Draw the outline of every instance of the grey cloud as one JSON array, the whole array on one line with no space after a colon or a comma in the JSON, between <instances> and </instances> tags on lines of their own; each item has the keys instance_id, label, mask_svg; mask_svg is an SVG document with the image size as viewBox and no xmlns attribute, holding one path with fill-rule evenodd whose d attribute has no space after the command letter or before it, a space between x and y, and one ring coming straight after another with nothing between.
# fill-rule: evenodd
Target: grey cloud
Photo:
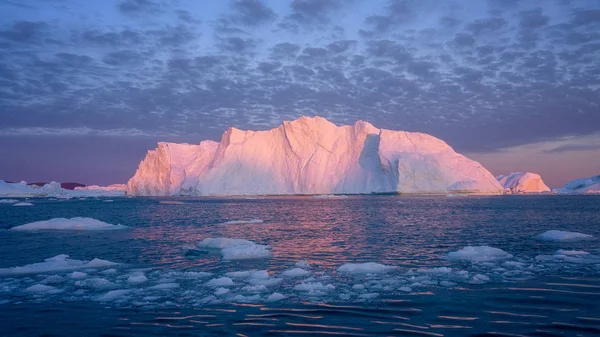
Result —
<instances>
[{"instance_id":1,"label":"grey cloud","mask_svg":"<svg viewBox=\"0 0 600 337\"><path fill-rule=\"evenodd\" d=\"M31 43L36 41L40 39L47 24L44 22L19 21L14 23L10 29L0 31L0 37L14 42L23 43Z\"/></svg>"},{"instance_id":2,"label":"grey cloud","mask_svg":"<svg viewBox=\"0 0 600 337\"><path fill-rule=\"evenodd\" d=\"M332 53L336 54L337 53L342 53L347 51L353 48L357 45L357 41L353 40L338 40L340 41L335 41L329 44L328 44L326 48Z\"/></svg>"},{"instance_id":3,"label":"grey cloud","mask_svg":"<svg viewBox=\"0 0 600 337\"><path fill-rule=\"evenodd\" d=\"M117 5L118 9L125 14L137 14L146 12L148 13L152 12L156 12L160 7L158 3L152 0L120 0Z\"/></svg>"},{"instance_id":4,"label":"grey cloud","mask_svg":"<svg viewBox=\"0 0 600 337\"><path fill-rule=\"evenodd\" d=\"M468 24L465 29L471 32L475 35L490 33L498 30L502 28L507 25L507 21L502 18L488 18L474 21Z\"/></svg>"},{"instance_id":5,"label":"grey cloud","mask_svg":"<svg viewBox=\"0 0 600 337\"><path fill-rule=\"evenodd\" d=\"M452 45L457 47L460 48L472 47L474 46L476 41L474 37L470 34L466 33L459 33L454 36L454 38L451 42Z\"/></svg>"},{"instance_id":6,"label":"grey cloud","mask_svg":"<svg viewBox=\"0 0 600 337\"><path fill-rule=\"evenodd\" d=\"M277 17L274 11L266 5L261 0L234 0L232 7L235 12L232 17L233 22L250 26L254 26L273 21Z\"/></svg>"},{"instance_id":7,"label":"grey cloud","mask_svg":"<svg viewBox=\"0 0 600 337\"><path fill-rule=\"evenodd\" d=\"M92 58L86 55L82 55L69 53L56 53L55 56L71 66L84 66L89 64L94 61L93 60Z\"/></svg>"},{"instance_id":8,"label":"grey cloud","mask_svg":"<svg viewBox=\"0 0 600 337\"><path fill-rule=\"evenodd\" d=\"M330 20L330 15L337 9L341 8L344 4L348 2L347 0L292 0L290 5L292 12L280 26L281 28L295 32L297 32L300 26L322 25L328 23Z\"/></svg>"},{"instance_id":9,"label":"grey cloud","mask_svg":"<svg viewBox=\"0 0 600 337\"><path fill-rule=\"evenodd\" d=\"M193 14L188 11L179 9L175 11L179 19L180 20L186 23L191 24L200 24L202 20L197 19Z\"/></svg>"},{"instance_id":10,"label":"grey cloud","mask_svg":"<svg viewBox=\"0 0 600 337\"><path fill-rule=\"evenodd\" d=\"M244 39L239 37L227 37L219 40L218 44L220 49L226 52L239 53L249 53L253 52L257 45L257 41L251 38Z\"/></svg>"},{"instance_id":11,"label":"grey cloud","mask_svg":"<svg viewBox=\"0 0 600 337\"><path fill-rule=\"evenodd\" d=\"M144 39L141 34L132 30L127 29L117 32L101 32L97 30L86 30L80 33L76 32L75 35L83 41L87 43L106 46L110 47L113 46L133 45L142 43Z\"/></svg>"},{"instance_id":12,"label":"grey cloud","mask_svg":"<svg viewBox=\"0 0 600 337\"><path fill-rule=\"evenodd\" d=\"M300 50L300 46L287 42L283 42L285 43L281 43L274 45L271 49L271 57L277 59L294 59Z\"/></svg>"},{"instance_id":13,"label":"grey cloud","mask_svg":"<svg viewBox=\"0 0 600 337\"><path fill-rule=\"evenodd\" d=\"M576 25L581 26L596 26L594 27L600 26L600 9L582 9L576 10L573 14L573 18L571 22Z\"/></svg>"},{"instance_id":14,"label":"grey cloud","mask_svg":"<svg viewBox=\"0 0 600 337\"><path fill-rule=\"evenodd\" d=\"M142 56L136 52L129 50L119 50L121 51L112 52L107 54L103 57L102 61L107 64L116 66L123 65L129 65L137 63L142 60Z\"/></svg>"},{"instance_id":15,"label":"grey cloud","mask_svg":"<svg viewBox=\"0 0 600 337\"><path fill-rule=\"evenodd\" d=\"M157 39L160 44L164 46L170 46L179 47L189 43L197 39L202 35L200 33L186 25L177 25L175 26L167 26L162 29L148 31L148 35L153 37Z\"/></svg>"},{"instance_id":16,"label":"grey cloud","mask_svg":"<svg viewBox=\"0 0 600 337\"><path fill-rule=\"evenodd\" d=\"M520 19L519 24L521 28L528 29L532 29L541 27L547 25L549 21L549 17L543 14L543 8L538 8L533 10L527 11L523 11L519 13Z\"/></svg>"}]
</instances>

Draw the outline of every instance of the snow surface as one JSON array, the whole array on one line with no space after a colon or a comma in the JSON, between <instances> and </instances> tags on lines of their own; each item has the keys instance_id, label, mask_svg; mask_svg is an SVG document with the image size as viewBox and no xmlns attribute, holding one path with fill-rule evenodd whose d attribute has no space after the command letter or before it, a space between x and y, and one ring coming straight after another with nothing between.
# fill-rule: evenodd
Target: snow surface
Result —
<instances>
[{"instance_id":1,"label":"snow surface","mask_svg":"<svg viewBox=\"0 0 600 337\"><path fill-rule=\"evenodd\" d=\"M448 259L460 261L463 260L474 262L485 262L496 261L500 260L509 259L514 256L500 249L492 247L486 246L467 246L455 252L451 252L447 254Z\"/></svg>"},{"instance_id":2,"label":"snow surface","mask_svg":"<svg viewBox=\"0 0 600 337\"><path fill-rule=\"evenodd\" d=\"M204 141L197 145L160 142L157 148L148 153L127 185L127 195L161 196L184 195L274 195L297 194L327 195L333 194L386 193L447 193L451 192L493 194L503 194L503 189L491 173L478 163L457 153L446 143L428 134L380 129L364 121L358 121L352 126L338 126L320 117L302 117L271 130L265 131L244 131L232 128L225 131L220 142Z\"/></svg>"},{"instance_id":3,"label":"snow surface","mask_svg":"<svg viewBox=\"0 0 600 337\"><path fill-rule=\"evenodd\" d=\"M221 238L206 238L197 245L198 248L219 249L221 250L221 254L224 260L239 260L262 259L271 257L270 247L267 245L260 245L248 240L241 239Z\"/></svg>"},{"instance_id":4,"label":"snow surface","mask_svg":"<svg viewBox=\"0 0 600 337\"><path fill-rule=\"evenodd\" d=\"M536 238L547 241L571 241L586 240L594 237L591 235L575 232L555 230L550 230L536 236Z\"/></svg>"},{"instance_id":5,"label":"snow surface","mask_svg":"<svg viewBox=\"0 0 600 337\"><path fill-rule=\"evenodd\" d=\"M50 220L34 222L10 228L10 230L17 231L26 231L49 230L87 231L108 230L128 229L129 227L121 225L115 225L107 223L92 218L76 217L74 218L55 218Z\"/></svg>"},{"instance_id":6,"label":"snow surface","mask_svg":"<svg viewBox=\"0 0 600 337\"><path fill-rule=\"evenodd\" d=\"M550 188L544 183L540 175L535 173L527 172L514 172L509 174L497 176L496 178L503 187L507 193L517 194L520 193L535 193L550 192Z\"/></svg>"},{"instance_id":7,"label":"snow surface","mask_svg":"<svg viewBox=\"0 0 600 337\"><path fill-rule=\"evenodd\" d=\"M0 276L11 275L37 274L42 273L65 271L71 271L89 268L100 268L115 265L117 263L99 259L94 259L91 261L86 261L71 259L65 254L61 254L54 257L45 259L44 262L29 264L29 265L7 268L0 268Z\"/></svg>"},{"instance_id":8,"label":"snow surface","mask_svg":"<svg viewBox=\"0 0 600 337\"><path fill-rule=\"evenodd\" d=\"M567 183L562 188L553 190L555 192L561 194L600 194L600 175L592 177L577 179Z\"/></svg>"}]
</instances>

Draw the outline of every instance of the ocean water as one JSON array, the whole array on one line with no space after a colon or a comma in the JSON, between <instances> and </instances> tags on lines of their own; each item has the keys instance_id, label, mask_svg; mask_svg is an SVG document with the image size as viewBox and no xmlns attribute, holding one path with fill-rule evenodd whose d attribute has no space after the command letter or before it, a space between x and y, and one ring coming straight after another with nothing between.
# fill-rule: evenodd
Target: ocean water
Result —
<instances>
[{"instance_id":1,"label":"ocean water","mask_svg":"<svg viewBox=\"0 0 600 337\"><path fill-rule=\"evenodd\" d=\"M236 336L314 335L369 336L373 335L438 336L522 335L531 336L600 336L600 196L417 197L389 196L353 196L346 198L281 197L221 199L190 199L127 198L68 200L32 199L33 207L0 206L0 336ZM61 217L89 217L130 228L104 231L9 231L15 225ZM207 238L230 238L252 240L234 255L271 253L269 258L224 261L225 250L200 248L196 244ZM579 232L595 236L589 240L550 242L534 237L548 230ZM53 270L9 269L36 263L66 253ZM499 248L476 248L485 253L459 261L448 257L467 246ZM380 263L356 266L369 272L359 273L344 263ZM111 266L99 260L85 265L95 258L118 263ZM287 274L300 260L302 269ZM250 273L228 273L254 270Z\"/></svg>"}]
</instances>

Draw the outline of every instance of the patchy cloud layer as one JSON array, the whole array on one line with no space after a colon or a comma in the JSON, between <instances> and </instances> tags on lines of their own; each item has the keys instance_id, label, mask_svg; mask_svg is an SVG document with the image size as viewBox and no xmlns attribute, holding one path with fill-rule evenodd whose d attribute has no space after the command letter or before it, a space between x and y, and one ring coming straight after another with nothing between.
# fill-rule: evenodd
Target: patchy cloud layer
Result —
<instances>
[{"instance_id":1,"label":"patchy cloud layer","mask_svg":"<svg viewBox=\"0 0 600 337\"><path fill-rule=\"evenodd\" d=\"M229 126L264 129L301 115L321 115L341 124L363 118L380 127L424 131L443 138L462 151L485 151L566 136L589 134L600 131L600 2L593 0L559 0L540 3L533 1L469 1L406 0L384 1L308 0L276 1L245 0L201 2L197 1L130 0L86 2L84 6L76 0L34 1L25 4L15 1L0 1L0 109L3 121L0 136L69 134L116 135L130 134L137 137L177 135L193 141L218 137L221 130Z\"/></svg>"}]
</instances>

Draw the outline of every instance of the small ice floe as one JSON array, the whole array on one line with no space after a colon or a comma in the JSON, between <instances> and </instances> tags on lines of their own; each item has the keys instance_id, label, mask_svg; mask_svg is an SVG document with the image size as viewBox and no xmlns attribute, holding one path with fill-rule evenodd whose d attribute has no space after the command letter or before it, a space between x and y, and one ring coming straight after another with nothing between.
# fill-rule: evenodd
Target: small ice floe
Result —
<instances>
[{"instance_id":1,"label":"small ice floe","mask_svg":"<svg viewBox=\"0 0 600 337\"><path fill-rule=\"evenodd\" d=\"M306 261L305 260L301 260L295 264L295 267L305 269L309 269L311 268L310 264Z\"/></svg>"},{"instance_id":2,"label":"small ice floe","mask_svg":"<svg viewBox=\"0 0 600 337\"><path fill-rule=\"evenodd\" d=\"M114 225L91 218L76 217L74 218L55 218L50 220L34 222L10 228L13 231L26 231L49 230L82 231L111 230L127 229L129 227L121 225Z\"/></svg>"},{"instance_id":3,"label":"small ice floe","mask_svg":"<svg viewBox=\"0 0 600 337\"><path fill-rule=\"evenodd\" d=\"M234 284L233 280L231 278L227 277L219 277L221 278L216 278L212 279L205 283L206 286L213 287L222 287L233 286Z\"/></svg>"},{"instance_id":4,"label":"small ice floe","mask_svg":"<svg viewBox=\"0 0 600 337\"><path fill-rule=\"evenodd\" d=\"M15 199L0 199L0 204L4 204L2 203L9 204L16 203L19 201Z\"/></svg>"},{"instance_id":5,"label":"small ice floe","mask_svg":"<svg viewBox=\"0 0 600 337\"><path fill-rule=\"evenodd\" d=\"M264 223L264 221L260 219L252 219L248 220L233 220L221 223L223 225L230 225L249 224L260 224Z\"/></svg>"},{"instance_id":6,"label":"small ice floe","mask_svg":"<svg viewBox=\"0 0 600 337\"><path fill-rule=\"evenodd\" d=\"M320 282L303 282L293 287L293 290L311 293L321 293L330 291L335 289L335 286L331 284L324 285Z\"/></svg>"},{"instance_id":7,"label":"small ice floe","mask_svg":"<svg viewBox=\"0 0 600 337\"><path fill-rule=\"evenodd\" d=\"M36 284L25 289L26 292L37 293L57 293L61 292L61 290L55 287L45 285L41 284Z\"/></svg>"},{"instance_id":8,"label":"small ice floe","mask_svg":"<svg viewBox=\"0 0 600 337\"><path fill-rule=\"evenodd\" d=\"M447 258L450 260L460 261L483 262L491 262L509 259L514 256L498 248L491 247L487 246L467 246L457 251L448 253Z\"/></svg>"},{"instance_id":9,"label":"small ice floe","mask_svg":"<svg viewBox=\"0 0 600 337\"><path fill-rule=\"evenodd\" d=\"M342 273L355 274L372 274L383 273L391 271L396 269L398 267L390 266L372 262L368 262L366 263L347 263L339 267L338 267L337 271Z\"/></svg>"},{"instance_id":10,"label":"small ice floe","mask_svg":"<svg viewBox=\"0 0 600 337\"><path fill-rule=\"evenodd\" d=\"M561 249L556 251L553 255L539 255L534 258L538 261L545 261L562 262L578 264L600 264L600 256L591 254L585 251L571 250L563 250Z\"/></svg>"},{"instance_id":11,"label":"small ice floe","mask_svg":"<svg viewBox=\"0 0 600 337\"><path fill-rule=\"evenodd\" d=\"M114 290L110 291L103 295L97 298L97 300L101 302L105 302L116 301L122 299L127 295L133 291L132 289L121 289L119 290Z\"/></svg>"},{"instance_id":12,"label":"small ice floe","mask_svg":"<svg viewBox=\"0 0 600 337\"><path fill-rule=\"evenodd\" d=\"M89 268L100 268L117 265L117 263L99 259L94 259L90 261L86 261L71 259L65 253L51 258L45 259L44 262L29 264L29 265L7 268L0 268L0 276L48 273L54 272L79 270Z\"/></svg>"},{"instance_id":13,"label":"small ice floe","mask_svg":"<svg viewBox=\"0 0 600 337\"><path fill-rule=\"evenodd\" d=\"M294 269L289 269L284 271L282 274L285 277L289 278L302 277L306 276L310 274L310 272L301 268L292 268Z\"/></svg>"},{"instance_id":14,"label":"small ice floe","mask_svg":"<svg viewBox=\"0 0 600 337\"><path fill-rule=\"evenodd\" d=\"M287 298L288 297L278 292L274 292L276 293L273 293L267 297L266 302L275 302L280 301Z\"/></svg>"},{"instance_id":15,"label":"small ice floe","mask_svg":"<svg viewBox=\"0 0 600 337\"><path fill-rule=\"evenodd\" d=\"M268 245L260 245L248 240L241 239L221 238L206 238L196 246L199 248L217 249L221 249L221 254L224 260L239 260L260 259L269 258L272 256Z\"/></svg>"},{"instance_id":16,"label":"small ice floe","mask_svg":"<svg viewBox=\"0 0 600 337\"><path fill-rule=\"evenodd\" d=\"M146 276L142 273L134 275L128 277L127 279L127 283L134 285L135 285L147 282L148 280Z\"/></svg>"},{"instance_id":17,"label":"small ice floe","mask_svg":"<svg viewBox=\"0 0 600 337\"><path fill-rule=\"evenodd\" d=\"M575 241L591 239L594 237L591 235L575 232L555 230L550 230L536 236L536 238L541 240L548 241L553 241L557 242L564 241Z\"/></svg>"},{"instance_id":18,"label":"small ice floe","mask_svg":"<svg viewBox=\"0 0 600 337\"><path fill-rule=\"evenodd\" d=\"M13 206L21 207L26 206L33 206L33 203L25 202L17 202L19 203L14 203Z\"/></svg>"}]
</instances>

